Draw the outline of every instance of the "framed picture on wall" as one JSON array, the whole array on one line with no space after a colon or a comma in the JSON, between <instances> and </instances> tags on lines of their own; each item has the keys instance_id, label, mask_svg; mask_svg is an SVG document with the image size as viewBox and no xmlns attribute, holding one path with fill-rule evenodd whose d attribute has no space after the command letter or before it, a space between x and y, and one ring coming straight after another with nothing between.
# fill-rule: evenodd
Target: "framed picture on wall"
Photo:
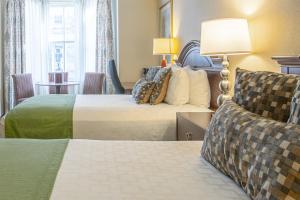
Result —
<instances>
[{"instance_id":1,"label":"framed picture on wall","mask_svg":"<svg viewBox=\"0 0 300 200\"><path fill-rule=\"evenodd\" d=\"M161 0L160 3L160 25L160 37L163 38L172 38L173 36L173 0ZM168 62L169 64L172 58L170 57L172 56L167 56L166 58Z\"/></svg>"}]
</instances>

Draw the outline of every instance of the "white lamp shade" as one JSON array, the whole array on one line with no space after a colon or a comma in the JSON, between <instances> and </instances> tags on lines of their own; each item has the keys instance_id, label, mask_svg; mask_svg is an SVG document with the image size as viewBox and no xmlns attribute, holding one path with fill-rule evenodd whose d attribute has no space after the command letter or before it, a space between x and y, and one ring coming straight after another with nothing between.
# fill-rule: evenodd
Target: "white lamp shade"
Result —
<instances>
[{"instance_id":1,"label":"white lamp shade","mask_svg":"<svg viewBox=\"0 0 300 200\"><path fill-rule=\"evenodd\" d=\"M246 19L217 19L219 20L214 20L203 22L201 28L201 54L206 55L229 55L249 53L251 52L251 45L248 24Z\"/></svg>"},{"instance_id":2,"label":"white lamp shade","mask_svg":"<svg viewBox=\"0 0 300 200\"><path fill-rule=\"evenodd\" d=\"M153 41L153 55L167 55L176 54L178 49L177 40L173 38L155 38Z\"/></svg>"}]
</instances>

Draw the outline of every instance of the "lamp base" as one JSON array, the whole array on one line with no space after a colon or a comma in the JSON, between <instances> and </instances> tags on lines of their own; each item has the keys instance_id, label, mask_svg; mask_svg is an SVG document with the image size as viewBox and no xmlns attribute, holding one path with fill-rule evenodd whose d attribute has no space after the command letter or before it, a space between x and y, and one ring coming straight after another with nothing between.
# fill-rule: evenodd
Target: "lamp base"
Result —
<instances>
[{"instance_id":1,"label":"lamp base","mask_svg":"<svg viewBox=\"0 0 300 200\"><path fill-rule=\"evenodd\" d=\"M162 55L161 67L163 68L168 66L167 65L166 55Z\"/></svg>"},{"instance_id":2,"label":"lamp base","mask_svg":"<svg viewBox=\"0 0 300 200\"><path fill-rule=\"evenodd\" d=\"M163 68L167 66L167 62L164 58L161 63L161 67Z\"/></svg>"},{"instance_id":3,"label":"lamp base","mask_svg":"<svg viewBox=\"0 0 300 200\"><path fill-rule=\"evenodd\" d=\"M221 93L218 98L217 101L218 106L220 106L225 102L223 101L230 100L231 98L230 94L229 96L230 84L228 79L230 74L229 67L229 63L227 55L224 55L223 58L223 63L222 61L223 68L221 72L220 71L220 75L222 79L222 80L219 85L219 86Z\"/></svg>"}]
</instances>

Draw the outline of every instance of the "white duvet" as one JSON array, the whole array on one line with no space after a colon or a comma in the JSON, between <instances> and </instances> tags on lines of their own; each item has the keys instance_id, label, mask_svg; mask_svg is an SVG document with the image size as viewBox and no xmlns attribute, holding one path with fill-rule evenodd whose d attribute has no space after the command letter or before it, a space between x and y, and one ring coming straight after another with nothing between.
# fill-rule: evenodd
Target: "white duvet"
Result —
<instances>
[{"instance_id":1,"label":"white duvet","mask_svg":"<svg viewBox=\"0 0 300 200\"><path fill-rule=\"evenodd\" d=\"M73 115L73 134L74 138L81 139L115 140L176 140L176 112L209 112L209 109L203 107L195 106L188 104L180 106L171 105L164 103L154 106L147 104L137 105L130 95L77 95Z\"/></svg>"},{"instance_id":2,"label":"white duvet","mask_svg":"<svg viewBox=\"0 0 300 200\"><path fill-rule=\"evenodd\" d=\"M97 200L101 199L110 200L181 200L185 199L190 200L244 200L249 199L243 191L231 180L222 174L200 157L201 142L168 142L118 141L100 141L78 140L70 140L55 182L51 198L53 200Z\"/></svg>"}]
</instances>

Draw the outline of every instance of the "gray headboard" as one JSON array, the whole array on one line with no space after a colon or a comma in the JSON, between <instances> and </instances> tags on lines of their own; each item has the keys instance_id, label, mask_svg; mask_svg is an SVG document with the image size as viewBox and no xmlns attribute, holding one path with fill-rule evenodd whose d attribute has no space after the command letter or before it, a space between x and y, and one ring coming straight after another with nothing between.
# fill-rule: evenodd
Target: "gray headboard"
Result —
<instances>
[{"instance_id":1,"label":"gray headboard","mask_svg":"<svg viewBox=\"0 0 300 200\"><path fill-rule=\"evenodd\" d=\"M210 58L211 57L201 56L200 53L200 42L196 40L193 40L186 44L182 50L176 62L176 64L182 67L189 65L190 66L195 70L199 69L203 69L207 72L210 85L211 93L211 101L210 108L214 110L218 108L217 103L217 97L218 97L220 93L219 84L221 80L220 73L221 69L222 71L221 59L216 57Z\"/></svg>"}]
</instances>

